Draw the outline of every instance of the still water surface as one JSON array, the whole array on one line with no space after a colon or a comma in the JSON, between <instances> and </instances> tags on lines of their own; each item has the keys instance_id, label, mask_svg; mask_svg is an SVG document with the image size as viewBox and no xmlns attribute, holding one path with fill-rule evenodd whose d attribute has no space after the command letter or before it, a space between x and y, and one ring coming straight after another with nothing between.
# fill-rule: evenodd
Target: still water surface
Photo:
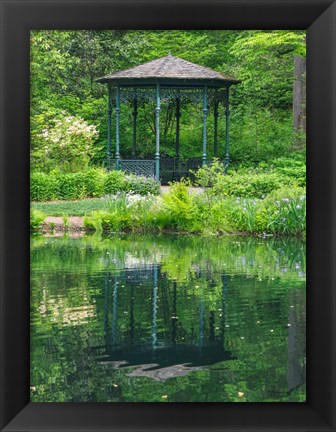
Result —
<instances>
[{"instance_id":1,"label":"still water surface","mask_svg":"<svg viewBox=\"0 0 336 432\"><path fill-rule=\"evenodd\" d=\"M110 238L89 237L79 238L33 238L31 242L31 400L38 402L98 402L115 401L150 402L236 402L305 401L305 244L293 241L234 238L203 238L191 236L142 236L124 235Z\"/></svg>"}]
</instances>

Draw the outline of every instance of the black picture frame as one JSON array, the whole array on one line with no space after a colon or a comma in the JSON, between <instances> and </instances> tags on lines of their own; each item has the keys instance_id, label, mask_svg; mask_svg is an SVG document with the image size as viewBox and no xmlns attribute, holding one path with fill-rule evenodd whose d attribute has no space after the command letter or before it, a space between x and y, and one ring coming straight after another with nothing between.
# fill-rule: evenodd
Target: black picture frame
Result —
<instances>
[{"instance_id":1,"label":"black picture frame","mask_svg":"<svg viewBox=\"0 0 336 432\"><path fill-rule=\"evenodd\" d=\"M228 431L335 431L335 167L335 135L336 3L330 0L234 0L129 1L59 0L1 0L1 155L0 159L1 191L1 378L1 431L25 431ZM34 29L80 29L84 28L107 29L123 28L128 29L307 29L307 164L308 168L307 297L307 403L247 403L243 404L199 403L84 403L30 403L29 398L29 100L29 30Z\"/></svg>"}]
</instances>

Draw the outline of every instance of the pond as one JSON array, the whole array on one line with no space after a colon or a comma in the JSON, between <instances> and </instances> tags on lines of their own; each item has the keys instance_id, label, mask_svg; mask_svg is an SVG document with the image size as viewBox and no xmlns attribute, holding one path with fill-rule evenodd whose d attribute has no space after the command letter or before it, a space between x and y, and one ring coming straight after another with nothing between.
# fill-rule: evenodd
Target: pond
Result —
<instances>
[{"instance_id":1,"label":"pond","mask_svg":"<svg viewBox=\"0 0 336 432\"><path fill-rule=\"evenodd\" d=\"M305 401L306 319L305 244L297 241L252 238L179 236L162 235L150 236L125 234L107 238L87 236L81 238L59 237L33 237L31 243L31 401L36 402L251 402Z\"/></svg>"}]
</instances>

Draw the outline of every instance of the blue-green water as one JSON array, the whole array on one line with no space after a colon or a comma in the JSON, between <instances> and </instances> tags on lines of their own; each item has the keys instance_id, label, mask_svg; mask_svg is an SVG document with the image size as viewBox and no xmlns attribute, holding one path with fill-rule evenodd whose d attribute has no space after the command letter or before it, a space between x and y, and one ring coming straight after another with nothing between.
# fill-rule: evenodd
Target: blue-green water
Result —
<instances>
[{"instance_id":1,"label":"blue-green water","mask_svg":"<svg viewBox=\"0 0 336 432\"><path fill-rule=\"evenodd\" d=\"M125 235L104 239L95 237L73 238L33 238L31 242L31 400L42 402L80 401L185 402L236 402L305 401L305 248L303 243L293 241L237 238L213 238L190 236L142 236Z\"/></svg>"}]
</instances>

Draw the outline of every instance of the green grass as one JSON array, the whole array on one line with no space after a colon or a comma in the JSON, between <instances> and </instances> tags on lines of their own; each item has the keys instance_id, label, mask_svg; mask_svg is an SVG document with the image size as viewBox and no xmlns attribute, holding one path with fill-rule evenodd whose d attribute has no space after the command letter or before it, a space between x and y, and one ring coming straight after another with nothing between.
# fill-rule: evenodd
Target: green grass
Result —
<instances>
[{"instance_id":1,"label":"green grass","mask_svg":"<svg viewBox=\"0 0 336 432\"><path fill-rule=\"evenodd\" d=\"M82 216L89 215L93 211L103 210L107 210L107 201L98 199L82 199L84 200L72 201L66 201L44 202L33 202L31 206L32 210L37 210L49 216Z\"/></svg>"}]
</instances>

